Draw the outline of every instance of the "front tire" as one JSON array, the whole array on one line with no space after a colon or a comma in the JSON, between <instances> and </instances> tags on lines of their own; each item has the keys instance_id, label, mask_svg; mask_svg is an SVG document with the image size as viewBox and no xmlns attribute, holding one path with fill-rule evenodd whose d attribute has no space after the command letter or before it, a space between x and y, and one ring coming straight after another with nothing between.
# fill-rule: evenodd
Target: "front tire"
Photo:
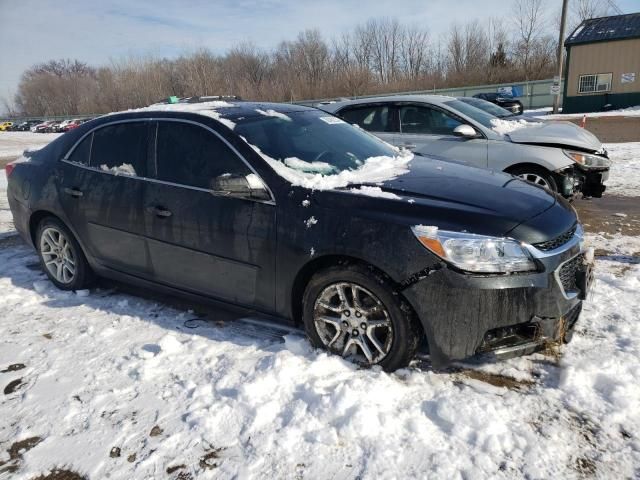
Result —
<instances>
[{"instance_id":1,"label":"front tire","mask_svg":"<svg viewBox=\"0 0 640 480\"><path fill-rule=\"evenodd\" d=\"M65 225L54 217L47 217L41 221L37 229L36 244L41 266L48 277L60 290L79 290L89 287L93 279L93 274L82 250L73 235Z\"/></svg>"},{"instance_id":2,"label":"front tire","mask_svg":"<svg viewBox=\"0 0 640 480\"><path fill-rule=\"evenodd\" d=\"M346 265L327 268L317 273L310 280L303 297L303 318L306 332L314 347L322 348L362 365L379 365L389 372L407 366L414 357L420 340L420 330L417 326L412 310L393 290L390 285L382 276L367 268L359 265Z\"/></svg>"},{"instance_id":3,"label":"front tire","mask_svg":"<svg viewBox=\"0 0 640 480\"><path fill-rule=\"evenodd\" d=\"M541 167L523 165L525 166L520 166L507 170L508 173L543 187L553 192L558 192L558 186L551 172Z\"/></svg>"}]
</instances>

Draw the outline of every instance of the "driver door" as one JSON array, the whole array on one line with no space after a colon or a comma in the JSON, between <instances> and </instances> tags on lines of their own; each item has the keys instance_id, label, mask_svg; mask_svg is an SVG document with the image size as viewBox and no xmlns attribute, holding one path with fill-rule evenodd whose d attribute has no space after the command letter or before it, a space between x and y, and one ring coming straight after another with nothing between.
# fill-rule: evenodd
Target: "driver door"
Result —
<instances>
[{"instance_id":1,"label":"driver door","mask_svg":"<svg viewBox=\"0 0 640 480\"><path fill-rule=\"evenodd\" d=\"M444 160L465 164L481 168L487 168L488 146L486 137L472 138L456 136L453 132L457 126L464 124L462 120L439 108L424 104L402 104L398 106L400 126L399 140L398 145L419 153L440 157Z\"/></svg>"},{"instance_id":2,"label":"driver door","mask_svg":"<svg viewBox=\"0 0 640 480\"><path fill-rule=\"evenodd\" d=\"M276 211L274 201L252 199L229 192L216 194L211 186L222 179L247 176L254 173L221 136L203 125L166 119L157 121L154 179L146 182L143 198L146 237L154 278L158 282L189 291L246 306L270 310L274 307ZM259 182L258 177L249 177Z\"/></svg>"}]
</instances>

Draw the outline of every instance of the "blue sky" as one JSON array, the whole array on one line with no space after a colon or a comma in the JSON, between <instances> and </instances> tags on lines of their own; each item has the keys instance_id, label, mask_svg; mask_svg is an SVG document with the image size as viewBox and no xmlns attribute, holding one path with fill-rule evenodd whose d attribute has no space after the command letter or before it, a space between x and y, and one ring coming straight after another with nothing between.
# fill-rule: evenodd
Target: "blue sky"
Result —
<instances>
[{"instance_id":1,"label":"blue sky","mask_svg":"<svg viewBox=\"0 0 640 480\"><path fill-rule=\"evenodd\" d=\"M175 56L204 46L220 53L240 42L251 41L262 48L271 48L281 40L294 38L300 30L317 27L327 39L373 17L391 16L405 23L425 26L435 35L447 30L451 22L464 22L475 18L483 20L509 11L513 0L402 0L386 1L364 0L127 0L0 0L0 97L14 94L22 71L33 64L55 58L76 58L97 66L126 55L142 55ZM621 0L617 3L625 13L640 10L640 0ZM559 12L561 0L546 0L550 12Z\"/></svg>"}]
</instances>

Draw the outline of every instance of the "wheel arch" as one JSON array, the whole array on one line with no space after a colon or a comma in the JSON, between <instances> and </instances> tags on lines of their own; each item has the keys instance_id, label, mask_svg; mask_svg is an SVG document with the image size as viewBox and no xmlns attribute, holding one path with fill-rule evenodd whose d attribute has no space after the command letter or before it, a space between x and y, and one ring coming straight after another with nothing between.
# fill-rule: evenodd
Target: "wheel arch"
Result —
<instances>
[{"instance_id":1,"label":"wheel arch","mask_svg":"<svg viewBox=\"0 0 640 480\"><path fill-rule=\"evenodd\" d=\"M412 314L417 318L417 313L406 297L401 293L400 285L389 275L380 268L373 264L357 257L346 255L324 255L313 259L305 264L297 273L294 280L290 295L290 309L294 323L298 325L302 324L302 304L304 293L309 282L314 274L327 268L336 266L357 264L365 267L381 277L392 286L393 290L403 301L412 310ZM420 326L422 330L422 322L417 322Z\"/></svg>"},{"instance_id":2,"label":"wheel arch","mask_svg":"<svg viewBox=\"0 0 640 480\"><path fill-rule=\"evenodd\" d=\"M48 217L51 217L62 223L71 233L78 244L88 261L90 257L87 255L87 251L77 233L64 218L63 218L51 211L47 210L36 210L30 215L28 224L29 230L29 235L33 245L36 250L38 249L36 236L38 227L42 220Z\"/></svg>"}]
</instances>

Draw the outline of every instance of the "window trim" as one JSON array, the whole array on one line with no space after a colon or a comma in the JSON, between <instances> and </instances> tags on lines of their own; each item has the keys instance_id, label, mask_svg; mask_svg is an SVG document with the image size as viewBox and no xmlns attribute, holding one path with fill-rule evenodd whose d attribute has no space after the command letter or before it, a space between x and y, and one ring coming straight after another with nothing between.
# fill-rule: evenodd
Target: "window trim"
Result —
<instances>
[{"instance_id":1,"label":"window trim","mask_svg":"<svg viewBox=\"0 0 640 480\"><path fill-rule=\"evenodd\" d=\"M602 72L600 73L582 74L578 76L578 81L577 92L579 95L600 94L608 93L612 91L613 85L613 72ZM581 91L582 79L585 77L595 77L594 90L590 91ZM608 85L608 90L597 90L598 82L598 76L607 74L610 78Z\"/></svg>"},{"instance_id":2,"label":"window trim","mask_svg":"<svg viewBox=\"0 0 640 480\"><path fill-rule=\"evenodd\" d=\"M206 192L214 196L228 198L238 198L223 194L218 193L211 190L193 186L169 182L150 177L143 177L136 175L116 175L116 173L99 169L95 167L70 161L69 158L77 147L88 135L92 135L97 130L109 126L122 123L145 122L155 122L155 129L152 129L154 136L153 164L156 169L155 174L157 173L157 157L156 153L157 149L157 133L159 121L165 121L187 123L198 126L214 134L234 152L238 157L260 180L265 187L271 198L270 200L264 200L249 198L243 199L245 200L273 205L276 205L275 197L270 187L240 152L226 139L221 134L210 127L199 122L191 120L175 118L144 117L146 118L126 119L116 120L99 125L91 129L80 137L60 160L65 163L99 173L126 178L147 181L154 183L169 185L199 191ZM91 143L91 152L93 145L93 137Z\"/></svg>"}]
</instances>

